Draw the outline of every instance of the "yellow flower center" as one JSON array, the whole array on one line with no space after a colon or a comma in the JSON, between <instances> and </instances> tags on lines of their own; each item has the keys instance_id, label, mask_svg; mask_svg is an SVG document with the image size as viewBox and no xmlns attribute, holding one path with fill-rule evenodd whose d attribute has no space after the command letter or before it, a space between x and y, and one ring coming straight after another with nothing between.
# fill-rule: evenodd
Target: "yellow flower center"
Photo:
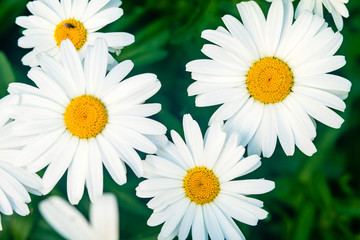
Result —
<instances>
[{"instance_id":1,"label":"yellow flower center","mask_svg":"<svg viewBox=\"0 0 360 240\"><path fill-rule=\"evenodd\" d=\"M59 46L63 40L70 39L73 44L77 50L81 49L81 48L85 43L87 39L87 31L82 23L72 18L68 18L70 19L64 20L61 23L57 24L54 33L54 37L58 47Z\"/></svg>"},{"instance_id":2,"label":"yellow flower center","mask_svg":"<svg viewBox=\"0 0 360 240\"><path fill-rule=\"evenodd\" d=\"M280 102L286 98L291 91L294 82L293 79L293 74L291 70L287 64L281 60L275 57L264 57L258 61L253 64L247 74L246 84L249 92L252 97L257 100L261 102L266 104L271 103L275 103Z\"/></svg>"},{"instance_id":3,"label":"yellow flower center","mask_svg":"<svg viewBox=\"0 0 360 240\"><path fill-rule=\"evenodd\" d=\"M103 103L97 98L90 95L82 95L71 100L69 104L66 108L64 115L64 121L67 128L69 132L73 135L78 137L82 139L88 139L96 136L103 130L105 126L108 122L108 118L107 111Z\"/></svg>"},{"instance_id":4,"label":"yellow flower center","mask_svg":"<svg viewBox=\"0 0 360 240\"><path fill-rule=\"evenodd\" d=\"M195 167L187 171L187 175L183 178L183 187L185 191L186 196L192 201L199 205L203 205L212 202L217 196L220 190L220 184L218 179L215 175L212 170L210 170L205 167Z\"/></svg>"}]
</instances>

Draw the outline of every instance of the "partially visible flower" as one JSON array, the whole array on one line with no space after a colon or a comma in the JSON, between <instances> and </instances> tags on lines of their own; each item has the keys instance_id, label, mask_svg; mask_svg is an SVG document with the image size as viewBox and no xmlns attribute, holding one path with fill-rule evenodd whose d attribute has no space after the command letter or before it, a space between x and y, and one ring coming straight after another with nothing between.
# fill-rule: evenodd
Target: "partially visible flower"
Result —
<instances>
[{"instance_id":1,"label":"partially visible flower","mask_svg":"<svg viewBox=\"0 0 360 240\"><path fill-rule=\"evenodd\" d=\"M114 195L109 193L106 193L97 200L97 202L90 205L89 214L90 221L88 222L87 220L76 208L60 197L56 196L52 196L40 202L39 207L40 212L47 222L64 238L72 240L119 240L119 216L118 212L117 201Z\"/></svg>"},{"instance_id":2,"label":"partially visible flower","mask_svg":"<svg viewBox=\"0 0 360 240\"><path fill-rule=\"evenodd\" d=\"M321 17L323 17L323 7L322 5L329 11L332 16L336 26L339 31L341 31L343 27L343 17L348 18L349 17L349 13L345 5L349 1L347 0L301 0L298 5L295 13L295 17L297 18L305 11L309 11Z\"/></svg>"},{"instance_id":3,"label":"partially visible flower","mask_svg":"<svg viewBox=\"0 0 360 240\"><path fill-rule=\"evenodd\" d=\"M306 11L309 11L321 17L323 17L323 5L329 11L333 18L336 26L339 31L341 31L343 27L343 17L348 18L349 17L349 13L345 5L349 1L347 0L301 0L298 5L296 9L295 16L297 19L300 15L300 14ZM266 0L269 2L278 1L276 0Z\"/></svg>"},{"instance_id":4,"label":"partially visible flower","mask_svg":"<svg viewBox=\"0 0 360 240\"><path fill-rule=\"evenodd\" d=\"M106 40L109 52L115 52L119 54L122 48L134 42L134 36L128 33L119 32L105 33L97 32L98 30L120 18L124 11L119 7L122 2L118 0L38 0L27 3L27 8L34 15L26 16L21 16L16 19L16 24L27 29L22 33L25 35L18 40L18 45L23 48L32 48L34 49L22 58L23 64L33 67L40 65L35 55L41 52L45 52L59 60L60 58L60 45L63 40L70 39L83 59L86 49L89 45L94 45L96 38L100 37ZM117 63L109 53L109 66Z\"/></svg>"},{"instance_id":5,"label":"partially visible flower","mask_svg":"<svg viewBox=\"0 0 360 240\"><path fill-rule=\"evenodd\" d=\"M262 179L249 179L235 180L257 169L261 164L259 156L255 155L243 158L245 149L237 144L237 134L228 136L223 132L219 123L212 123L203 139L198 123L192 119L190 115L186 114L183 119L184 134L186 141L185 143L178 133L172 130L171 135L173 142L169 142L154 155L148 155L144 163L145 167L144 177L149 178L140 183L136 190L137 196L144 198L152 198L147 205L154 211L148 221L148 226L154 226L164 223L160 233L158 239L173 239L176 235L180 240L187 239L190 229L192 229L192 239L200 240L207 239L208 233L211 239L246 239L232 218L249 225L256 225L259 219L267 218L267 212L262 209L263 202L245 195L260 194L271 191L274 187L274 182Z\"/></svg>"},{"instance_id":6,"label":"partially visible flower","mask_svg":"<svg viewBox=\"0 0 360 240\"><path fill-rule=\"evenodd\" d=\"M186 65L186 69L191 72L191 76L196 81L189 86L188 91L189 96L197 95L195 102L197 106L206 106L221 105L212 116L209 123L216 121L225 121L224 130L231 132L235 131L239 133L239 145L248 145L247 149L249 154L262 154L266 157L272 156L278 139L286 155L294 155L295 145L304 153L310 156L316 152L316 148L312 141L316 135L316 129L315 120L334 128L339 128L344 120L333 110L344 111L346 106L343 100L347 98L351 86L351 82L340 76L330 73L345 65L345 56L333 56L342 44L343 36L338 32L334 33L327 25L323 19L309 12L303 12L293 24L293 7L290 1L277 0L272 3L266 19L258 4L254 1L242 2L237 5L243 23L234 17L229 15L224 16L223 20L227 28L220 27L216 30L204 30L201 36L215 44L204 44L202 52L212 59L203 59L190 62Z\"/></svg>"},{"instance_id":7,"label":"partially visible flower","mask_svg":"<svg viewBox=\"0 0 360 240\"><path fill-rule=\"evenodd\" d=\"M38 195L42 195L39 191L42 187L41 178L34 173L30 173L23 168L14 166L13 161L19 154L21 147L26 143L26 138L17 138L12 135L13 125L8 116L7 113L8 108L12 108L19 100L17 95L8 95L0 100L0 214L11 215L13 211L22 216L29 214L29 209L27 205L31 200L30 196L28 192ZM1 220L0 222L0 230L2 230Z\"/></svg>"},{"instance_id":8,"label":"partially visible flower","mask_svg":"<svg viewBox=\"0 0 360 240\"><path fill-rule=\"evenodd\" d=\"M69 200L72 204L77 204L82 198L86 184L91 201L102 195L103 189L103 164L116 183L121 184L127 183L125 162L139 178L143 173L143 167L141 159L135 149L147 153L155 153L157 149L152 141L154 137L164 135L167 127L156 121L148 118L160 111L161 105L156 103L152 104L143 103L151 97L160 89L161 85L155 74L146 73L124 79L133 67L133 62L125 61L115 66L110 72L106 72L107 60L107 45L103 39L98 39L94 47L88 48L83 65L72 43L68 40L63 41L60 47L63 61L59 62L47 54L39 54L38 58L41 68L32 68L27 75L35 83L36 87L20 83L11 83L8 90L12 94L19 94L21 98L19 105L13 108L12 116L15 120L15 136L31 136L33 139L13 162L20 166L26 166L31 172L36 172L48 166L43 176L44 188L42 192L46 194L51 191L67 169L67 188Z\"/></svg>"}]
</instances>

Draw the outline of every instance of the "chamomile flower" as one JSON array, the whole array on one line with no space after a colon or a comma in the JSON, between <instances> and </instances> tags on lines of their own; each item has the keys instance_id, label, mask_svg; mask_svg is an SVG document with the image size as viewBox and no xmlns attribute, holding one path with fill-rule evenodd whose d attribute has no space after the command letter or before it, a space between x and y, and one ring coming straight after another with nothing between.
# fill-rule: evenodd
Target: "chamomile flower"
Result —
<instances>
[{"instance_id":1,"label":"chamomile flower","mask_svg":"<svg viewBox=\"0 0 360 240\"><path fill-rule=\"evenodd\" d=\"M180 239L186 239L192 228L192 238L197 240L206 239L209 233L211 239L244 239L244 236L232 219L251 225L256 225L259 219L265 219L268 213L262 209L263 202L244 195L261 194L271 191L274 187L274 182L262 179L234 180L256 170L261 164L259 156L253 155L242 159L245 149L237 144L237 134L232 134L227 138L219 123L214 123L209 127L204 140L198 124L189 115L185 115L183 119L184 134L186 142L185 143L177 132L171 130L171 135L173 142L169 142L154 155L148 155L144 163L146 180L140 183L136 190L137 196L145 198L152 198L147 205L154 211L148 221L148 226L155 226L164 223L160 233L158 239L173 239L176 235Z\"/></svg>"},{"instance_id":2,"label":"chamomile flower","mask_svg":"<svg viewBox=\"0 0 360 240\"><path fill-rule=\"evenodd\" d=\"M89 214L90 221L87 220L76 208L60 197L56 196L52 196L40 202L39 207L40 212L47 222L64 238L72 240L79 240L83 239L92 240L119 240L119 220L117 202L115 196L112 194L107 193L100 197L97 202L90 205Z\"/></svg>"},{"instance_id":3,"label":"chamomile flower","mask_svg":"<svg viewBox=\"0 0 360 240\"><path fill-rule=\"evenodd\" d=\"M19 157L14 159L14 163L20 166L26 166L29 171L36 172L48 166L43 177L44 186L43 193L47 194L55 185L67 169L67 188L69 200L73 204L77 204L82 197L85 184L92 202L103 193L103 163L106 168L116 183L123 185L126 181L126 170L124 162L140 177L143 173L142 161L135 149L148 153L155 153L157 149L151 139L162 135L166 132L166 128L158 122L148 118L161 110L161 104L143 104L146 100L152 96L160 89L161 85L155 74L150 73L137 75L124 80L126 76L132 69L133 65L132 61L125 61L119 64L106 74L107 58L107 45L103 39L98 39L93 47L88 47L83 66L75 48L69 39L61 42L62 63L46 54L39 54L38 58L41 68L32 68L27 75L35 83L36 87L20 83L11 83L8 90L12 94L20 94L21 102L13 109L12 116L15 120L14 134L18 136L30 136L34 139L23 149Z\"/></svg>"},{"instance_id":4,"label":"chamomile flower","mask_svg":"<svg viewBox=\"0 0 360 240\"><path fill-rule=\"evenodd\" d=\"M323 5L329 12L332 16L336 26L339 31L341 31L343 27L343 17L348 18L349 17L349 13L345 5L349 1L347 0L301 0L298 5L295 12L295 17L298 18L300 14L304 12L305 11L309 11L321 17L323 17Z\"/></svg>"},{"instance_id":5,"label":"chamomile flower","mask_svg":"<svg viewBox=\"0 0 360 240\"><path fill-rule=\"evenodd\" d=\"M86 49L89 45L94 45L96 38L100 37L106 40L109 52L115 52L119 54L122 48L134 42L134 36L128 33L121 32L103 33L97 31L110 23L114 22L122 16L123 11L119 6L123 3L119 0L39 0L35 1L30 1L27 5L28 10L34 15L26 16L21 16L16 19L16 24L27 29L23 31L24 36L18 39L18 45L23 48L30 48L34 49L22 58L23 64L33 67L40 65L35 55L41 52L45 52L59 60L60 58L60 45L63 40L70 39L79 53L81 57L84 57ZM117 63L109 53L109 66Z\"/></svg>"},{"instance_id":6,"label":"chamomile flower","mask_svg":"<svg viewBox=\"0 0 360 240\"><path fill-rule=\"evenodd\" d=\"M10 108L17 104L19 99L15 96L8 95L0 100L0 180L0 213L6 215L11 215L14 211L18 214L22 216L29 214L29 209L27 205L31 200L30 196L28 192L39 195L42 195L39 191L42 187L42 185L40 177L34 173L30 173L23 168L17 167L13 165L13 161L19 154L21 148L25 143L27 139L18 139L12 135L13 124L9 119L7 115L7 108ZM0 230L2 230L1 220L0 222Z\"/></svg>"},{"instance_id":7,"label":"chamomile flower","mask_svg":"<svg viewBox=\"0 0 360 240\"><path fill-rule=\"evenodd\" d=\"M201 107L222 104L211 117L209 124L215 121L225 121L224 129L230 132L235 131L239 133L239 144L248 146L248 154L262 154L266 157L270 157L273 153L278 139L286 155L293 155L296 146L307 155L315 154L316 149L312 141L316 135L315 120L334 128L339 128L343 122L342 118L332 110L344 111L346 106L343 100L347 98L351 85L347 79L330 73L345 65L345 57L334 55L341 45L343 37L339 32L334 33L321 18L308 12L302 13L293 24L293 7L291 2L277 0L272 3L266 20L257 3L253 1L243 2L237 5L243 23L234 17L229 15L224 16L223 20L227 28L220 27L216 30L204 30L201 36L215 44L204 44L202 52L212 59L195 60L187 64L186 69L192 73L192 78L197 81L189 85L188 92L190 96L196 95L196 105Z\"/></svg>"}]
</instances>

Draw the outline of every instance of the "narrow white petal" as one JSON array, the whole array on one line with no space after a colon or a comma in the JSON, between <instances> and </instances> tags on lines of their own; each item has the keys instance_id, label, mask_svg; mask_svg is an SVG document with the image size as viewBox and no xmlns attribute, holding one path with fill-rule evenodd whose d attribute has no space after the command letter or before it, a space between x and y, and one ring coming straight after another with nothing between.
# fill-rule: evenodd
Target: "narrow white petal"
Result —
<instances>
[{"instance_id":1,"label":"narrow white petal","mask_svg":"<svg viewBox=\"0 0 360 240\"><path fill-rule=\"evenodd\" d=\"M236 5L240 14L244 25L251 35L256 44L256 46L262 58L266 48L265 41L265 39L264 32L266 24L265 18L262 11L257 3L256 3L252 1L250 2L242 2Z\"/></svg>"},{"instance_id":2,"label":"narrow white petal","mask_svg":"<svg viewBox=\"0 0 360 240\"><path fill-rule=\"evenodd\" d=\"M250 179L252 180L239 180L222 183L222 190L232 192L238 193L246 195L253 194L262 194L270 191L274 189L276 187L275 186L274 182L268 180L260 179L254 179L256 180Z\"/></svg>"},{"instance_id":3,"label":"narrow white petal","mask_svg":"<svg viewBox=\"0 0 360 240\"><path fill-rule=\"evenodd\" d=\"M167 237L171 235L171 234L175 229L176 228L183 217L190 203L190 200L185 198L182 199L170 206L171 208L175 210L174 214L169 217L164 224L161 230L160 235L164 237Z\"/></svg>"},{"instance_id":4,"label":"narrow white petal","mask_svg":"<svg viewBox=\"0 0 360 240\"><path fill-rule=\"evenodd\" d=\"M116 151L109 142L109 141L100 134L96 137L96 139L100 149L102 156L102 160L106 168L110 175L117 184L121 185L126 183L126 170L125 166L123 162L119 157Z\"/></svg>"},{"instance_id":5,"label":"narrow white petal","mask_svg":"<svg viewBox=\"0 0 360 240\"><path fill-rule=\"evenodd\" d=\"M98 39L95 43L95 47L88 47L87 52L88 55L85 57L84 64L85 81L86 89L86 94L90 94L94 93L96 89L100 86L101 82L103 82L105 77L107 66L107 47L106 42L102 39Z\"/></svg>"},{"instance_id":6,"label":"narrow white petal","mask_svg":"<svg viewBox=\"0 0 360 240\"><path fill-rule=\"evenodd\" d=\"M222 131L221 127L219 123L212 123L207 132L205 140L204 153L204 165L209 169L213 169L214 166L223 148L225 141L226 137L226 133Z\"/></svg>"},{"instance_id":7,"label":"narrow white petal","mask_svg":"<svg viewBox=\"0 0 360 240\"><path fill-rule=\"evenodd\" d=\"M123 10L120 8L109 8L101 11L91 17L83 22L85 28L90 32L94 32L100 29L108 24L113 22L120 18L123 14Z\"/></svg>"},{"instance_id":8,"label":"narrow white petal","mask_svg":"<svg viewBox=\"0 0 360 240\"><path fill-rule=\"evenodd\" d=\"M61 42L60 49L62 58L62 62L66 71L70 73L72 79L75 83L80 94L78 95L84 94L85 86L85 80L84 71L82 65L81 60L74 46L70 40L68 39L67 39Z\"/></svg>"},{"instance_id":9,"label":"narrow white petal","mask_svg":"<svg viewBox=\"0 0 360 240\"><path fill-rule=\"evenodd\" d=\"M220 239L218 240L224 239L224 237L223 232L221 228L218 220L216 215L213 210L212 205L208 204L205 204L203 207L204 218L207 231L208 231L211 239Z\"/></svg>"},{"instance_id":10,"label":"narrow white petal","mask_svg":"<svg viewBox=\"0 0 360 240\"><path fill-rule=\"evenodd\" d=\"M93 0L88 3L88 4L85 12L81 20L82 21L84 21L91 17L103 8L110 0Z\"/></svg>"},{"instance_id":11,"label":"narrow white petal","mask_svg":"<svg viewBox=\"0 0 360 240\"><path fill-rule=\"evenodd\" d=\"M278 104L274 104L274 109L276 117L276 132L278 136L279 140L280 143L284 151L287 156L290 156L294 154L295 146L295 139L290 125L287 116L283 111L281 106Z\"/></svg>"},{"instance_id":12,"label":"narrow white petal","mask_svg":"<svg viewBox=\"0 0 360 240\"><path fill-rule=\"evenodd\" d=\"M63 175L73 159L75 153L78 145L78 139L74 137L70 136L70 134L65 132L59 139L56 144L56 148L51 156L47 156L52 158L51 162L47 168L43 176L43 185L44 187L42 191L44 195L51 191L56 184Z\"/></svg>"},{"instance_id":13,"label":"narrow white petal","mask_svg":"<svg viewBox=\"0 0 360 240\"><path fill-rule=\"evenodd\" d=\"M161 177L165 177L177 179L181 179L186 175L186 171L174 163L166 159L153 155L147 155L145 161L148 165L144 165L145 170L145 174L146 172L156 174L156 176Z\"/></svg>"},{"instance_id":14,"label":"narrow white petal","mask_svg":"<svg viewBox=\"0 0 360 240\"><path fill-rule=\"evenodd\" d=\"M89 144L88 146L87 140L80 140L80 141L73 159L69 167L67 175L67 191L69 202L74 205L78 204L81 199L83 195L85 183L86 176L88 172Z\"/></svg>"},{"instance_id":15,"label":"narrow white petal","mask_svg":"<svg viewBox=\"0 0 360 240\"><path fill-rule=\"evenodd\" d=\"M230 217L225 214L214 204L212 207L212 208L214 212L215 213L224 235L226 239L242 240L246 240L244 236L236 224Z\"/></svg>"},{"instance_id":16,"label":"narrow white petal","mask_svg":"<svg viewBox=\"0 0 360 240\"><path fill-rule=\"evenodd\" d=\"M196 207L196 211L192 227L192 238L195 239L199 240L203 240L207 239L207 234L205 228L205 224L203 215L203 211L201 206L197 205Z\"/></svg>"},{"instance_id":17,"label":"narrow white petal","mask_svg":"<svg viewBox=\"0 0 360 240\"><path fill-rule=\"evenodd\" d=\"M262 163L260 161L260 157L257 155L251 155L241 160L233 167L224 173L219 179L222 182L229 181L233 179L244 175L251 169L256 165L258 165L258 163Z\"/></svg>"},{"instance_id":18,"label":"narrow white petal","mask_svg":"<svg viewBox=\"0 0 360 240\"><path fill-rule=\"evenodd\" d=\"M273 56L276 52L281 36L283 27L284 14L284 10L283 1L274 1L271 5L268 14L265 29L265 38L266 44L265 55L268 56Z\"/></svg>"},{"instance_id":19,"label":"narrow white petal","mask_svg":"<svg viewBox=\"0 0 360 240\"><path fill-rule=\"evenodd\" d=\"M317 120L333 128L340 128L340 127L344 121L340 116L333 111L331 110L321 103L317 101L303 95L294 93L294 96L298 102L302 105L307 113Z\"/></svg>"},{"instance_id":20,"label":"narrow white petal","mask_svg":"<svg viewBox=\"0 0 360 240\"><path fill-rule=\"evenodd\" d=\"M183 240L187 239L190 229L193 223L193 222L196 212L197 205L193 202L192 201L189 205L187 210L184 215L179 228L179 232L178 236L179 240Z\"/></svg>"},{"instance_id":21,"label":"narrow white petal","mask_svg":"<svg viewBox=\"0 0 360 240\"><path fill-rule=\"evenodd\" d=\"M88 172L86 178L86 185L89 195L91 202L95 203L98 198L102 195L103 191L103 171L101 155L99 147L95 139L93 138L88 140L89 148L88 170Z\"/></svg>"},{"instance_id":22,"label":"narrow white petal","mask_svg":"<svg viewBox=\"0 0 360 240\"><path fill-rule=\"evenodd\" d=\"M187 146L191 150L193 158L194 158L194 163L197 165L202 165L203 163L203 157L204 145L203 138L200 127L197 122L193 120L190 114L185 114L183 118L183 122L184 134Z\"/></svg>"}]
</instances>

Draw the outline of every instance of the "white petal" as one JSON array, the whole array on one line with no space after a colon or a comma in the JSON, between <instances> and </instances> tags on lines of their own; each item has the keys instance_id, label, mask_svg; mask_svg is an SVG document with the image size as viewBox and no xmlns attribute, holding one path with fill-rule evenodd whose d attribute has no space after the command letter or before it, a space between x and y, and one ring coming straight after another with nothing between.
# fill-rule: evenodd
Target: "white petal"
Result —
<instances>
[{"instance_id":1,"label":"white petal","mask_svg":"<svg viewBox=\"0 0 360 240\"><path fill-rule=\"evenodd\" d=\"M209 128L207 134L206 134L204 150L204 165L209 169L213 169L214 166L223 148L225 141L226 137L226 133L221 130L221 126L217 123L213 123Z\"/></svg>"},{"instance_id":2,"label":"white petal","mask_svg":"<svg viewBox=\"0 0 360 240\"><path fill-rule=\"evenodd\" d=\"M266 24L265 18L262 11L257 3L253 2L242 2L238 4L237 3L237 7L242 19L244 25L251 35L256 44L257 47L261 57L263 57L266 48L264 32Z\"/></svg>"},{"instance_id":3,"label":"white petal","mask_svg":"<svg viewBox=\"0 0 360 240\"><path fill-rule=\"evenodd\" d=\"M43 194L46 194L51 191L56 184L63 175L73 159L75 153L78 145L78 139L74 137L70 136L70 134L65 132L58 140L56 144L57 146L52 155L53 156L47 156L53 158L50 164L47 168L43 176L43 184L44 188L42 191Z\"/></svg>"},{"instance_id":4,"label":"white petal","mask_svg":"<svg viewBox=\"0 0 360 240\"><path fill-rule=\"evenodd\" d=\"M197 205L196 207L196 211L192 227L192 238L195 239L199 240L203 240L207 239L207 234L205 228L205 224L203 216L203 211L201 206Z\"/></svg>"},{"instance_id":5,"label":"white petal","mask_svg":"<svg viewBox=\"0 0 360 240\"><path fill-rule=\"evenodd\" d=\"M218 240L224 239L224 236L218 220L217 217L212 208L212 205L208 204L205 204L203 207L204 218L207 231L208 231L211 239L220 239Z\"/></svg>"},{"instance_id":6,"label":"white petal","mask_svg":"<svg viewBox=\"0 0 360 240\"><path fill-rule=\"evenodd\" d=\"M97 90L104 80L106 72L107 66L107 54L108 56L107 45L103 39L98 39L95 43L95 47L88 47L87 52L87 56L85 57L84 64L85 81L86 87L86 93L89 94L95 93L96 88Z\"/></svg>"},{"instance_id":7,"label":"white petal","mask_svg":"<svg viewBox=\"0 0 360 240\"><path fill-rule=\"evenodd\" d=\"M189 149L191 150L193 158L194 158L194 163L197 165L203 165L203 152L204 144L202 135L201 130L197 122L193 120L190 114L185 114L183 118L183 123L184 133L185 139Z\"/></svg>"},{"instance_id":8,"label":"white petal","mask_svg":"<svg viewBox=\"0 0 360 240\"><path fill-rule=\"evenodd\" d=\"M60 49L62 58L62 62L66 71L69 72L73 80L77 86L78 92L79 90L79 95L84 94L85 86L85 80L84 71L82 65L81 60L74 46L70 40L68 39L67 39L61 42Z\"/></svg>"},{"instance_id":9,"label":"white petal","mask_svg":"<svg viewBox=\"0 0 360 240\"><path fill-rule=\"evenodd\" d=\"M88 172L89 144L88 146L87 140L81 139L78 146L72 162L69 167L67 175L67 193L70 204L76 205L81 199L83 195L85 183L86 176Z\"/></svg>"},{"instance_id":10,"label":"white petal","mask_svg":"<svg viewBox=\"0 0 360 240\"><path fill-rule=\"evenodd\" d=\"M64 237L70 239L78 240L85 239L96 239L96 235L89 225L87 221L81 213L74 207L70 205L65 201L59 197L55 196L52 196L47 199L43 201L39 204L39 209L44 218L54 227L56 231Z\"/></svg>"},{"instance_id":11,"label":"white petal","mask_svg":"<svg viewBox=\"0 0 360 240\"><path fill-rule=\"evenodd\" d=\"M271 5L268 14L265 29L266 30L265 35L266 46L265 53L266 56L274 56L274 53L275 54L281 37L283 25L284 15L284 10L283 1L274 1Z\"/></svg>"},{"instance_id":12,"label":"white petal","mask_svg":"<svg viewBox=\"0 0 360 240\"><path fill-rule=\"evenodd\" d=\"M34 2L29 2L27 5L27 7L32 14L35 15L39 16L47 20L56 25L57 24L61 22L61 20L59 16L50 8L45 4L39 1L32 1Z\"/></svg>"},{"instance_id":13,"label":"white petal","mask_svg":"<svg viewBox=\"0 0 360 240\"><path fill-rule=\"evenodd\" d=\"M274 189L276 187L275 186L274 182L268 180L260 179L254 179L256 180L250 179L252 180L239 180L222 183L222 187L221 185L222 190L246 195L253 194L261 194L266 193Z\"/></svg>"},{"instance_id":14,"label":"white petal","mask_svg":"<svg viewBox=\"0 0 360 240\"><path fill-rule=\"evenodd\" d=\"M123 14L123 10L120 8L109 8L101 11L91 17L83 22L85 28L90 32L94 32L100 29L108 24L113 22L120 18Z\"/></svg>"},{"instance_id":15,"label":"white petal","mask_svg":"<svg viewBox=\"0 0 360 240\"><path fill-rule=\"evenodd\" d=\"M190 200L185 198L182 199L170 206L171 208L175 210L174 214L170 216L169 217L165 222L161 230L160 235L164 237L167 237L171 235L171 234L177 226L187 210L188 207L190 203Z\"/></svg>"},{"instance_id":16,"label":"white petal","mask_svg":"<svg viewBox=\"0 0 360 240\"><path fill-rule=\"evenodd\" d=\"M243 240L245 240L245 238L241 231L239 229L235 222L228 216L225 214L214 204L212 207L213 210L216 215L216 216L226 239Z\"/></svg>"},{"instance_id":17,"label":"white petal","mask_svg":"<svg viewBox=\"0 0 360 240\"><path fill-rule=\"evenodd\" d=\"M86 178L86 185L91 202L95 203L100 196L102 195L103 191L103 171L101 155L99 147L95 139L93 138L92 138L88 140L89 148L88 170L88 172Z\"/></svg>"},{"instance_id":18,"label":"white petal","mask_svg":"<svg viewBox=\"0 0 360 240\"><path fill-rule=\"evenodd\" d=\"M193 223L193 220L195 216L197 205L193 202L191 202L188 207L188 208L183 217L179 228L179 232L178 236L179 240L183 240L187 239L190 229Z\"/></svg>"},{"instance_id":19,"label":"white petal","mask_svg":"<svg viewBox=\"0 0 360 240\"><path fill-rule=\"evenodd\" d=\"M321 103L317 101L307 97L306 96L294 93L294 96L298 102L302 105L307 113L317 120L333 128L340 128L340 127L344 121L340 116L333 111L331 110Z\"/></svg>"},{"instance_id":20,"label":"white petal","mask_svg":"<svg viewBox=\"0 0 360 240\"><path fill-rule=\"evenodd\" d=\"M166 133L166 127L162 124L154 120L147 118L131 116L122 116L120 117L115 117L109 118L109 124L115 124L123 127L132 129L138 132L143 134L156 135L161 135Z\"/></svg>"},{"instance_id":21,"label":"white petal","mask_svg":"<svg viewBox=\"0 0 360 240\"><path fill-rule=\"evenodd\" d=\"M114 195L108 193L99 198L96 203L92 204L89 211L90 221L93 228L97 234L98 239L117 240L119 239L119 214L118 210L117 201Z\"/></svg>"},{"instance_id":22,"label":"white petal","mask_svg":"<svg viewBox=\"0 0 360 240\"><path fill-rule=\"evenodd\" d=\"M233 167L224 173L219 179L222 182L229 181L235 178L245 175L251 169L256 165L258 165L258 163L262 163L260 161L260 157L257 155L251 155L241 160Z\"/></svg>"},{"instance_id":23,"label":"white petal","mask_svg":"<svg viewBox=\"0 0 360 240\"><path fill-rule=\"evenodd\" d=\"M108 141L106 138L104 138L100 133L96 138L100 150L102 154L102 160L106 168L110 175L117 184L121 185L126 183L126 170L125 166L123 162L119 157L116 151Z\"/></svg>"}]
</instances>

